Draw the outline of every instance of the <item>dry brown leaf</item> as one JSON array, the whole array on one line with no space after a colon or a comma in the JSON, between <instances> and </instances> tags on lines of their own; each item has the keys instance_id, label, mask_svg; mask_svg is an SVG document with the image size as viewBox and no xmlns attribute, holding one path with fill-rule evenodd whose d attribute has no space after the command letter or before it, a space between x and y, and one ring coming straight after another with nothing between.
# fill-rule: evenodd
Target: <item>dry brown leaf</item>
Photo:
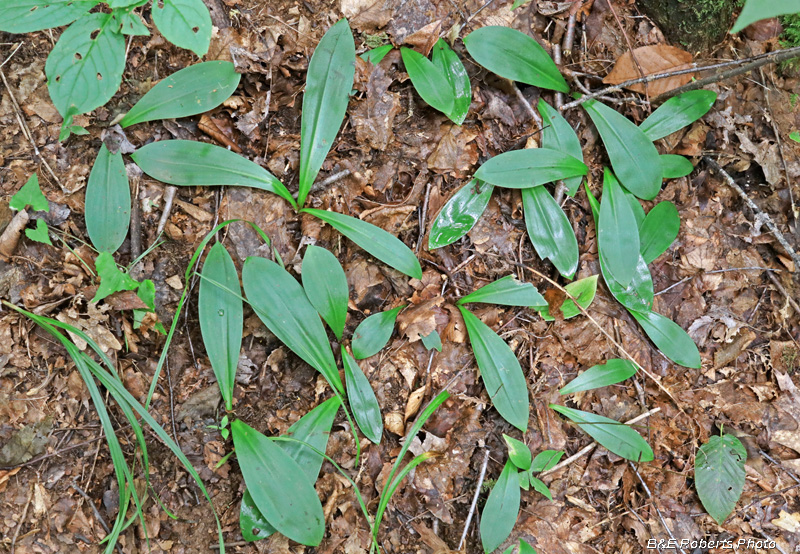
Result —
<instances>
[{"instance_id":1,"label":"dry brown leaf","mask_svg":"<svg viewBox=\"0 0 800 554\"><path fill-rule=\"evenodd\" d=\"M439 38L442 24L440 19L429 24L410 35L406 37L403 43L405 46L412 47L421 52L423 55L428 56L433 46Z\"/></svg>"},{"instance_id":2,"label":"dry brown leaf","mask_svg":"<svg viewBox=\"0 0 800 554\"><path fill-rule=\"evenodd\" d=\"M607 84L618 84L641 77L636 62L645 76L650 75L689 68L692 61L692 56L689 52L667 44L658 44L633 49L633 57L630 50L618 58L612 71L602 81ZM690 82L694 75L690 73L654 81L647 84L647 92L652 96L657 96ZM645 92L644 84L638 83L625 88L641 93Z\"/></svg>"},{"instance_id":3,"label":"dry brown leaf","mask_svg":"<svg viewBox=\"0 0 800 554\"><path fill-rule=\"evenodd\" d=\"M407 402L405 410L404 421L406 421L417 413L420 407L427 388L426 386L422 386L411 393Z\"/></svg>"}]
</instances>

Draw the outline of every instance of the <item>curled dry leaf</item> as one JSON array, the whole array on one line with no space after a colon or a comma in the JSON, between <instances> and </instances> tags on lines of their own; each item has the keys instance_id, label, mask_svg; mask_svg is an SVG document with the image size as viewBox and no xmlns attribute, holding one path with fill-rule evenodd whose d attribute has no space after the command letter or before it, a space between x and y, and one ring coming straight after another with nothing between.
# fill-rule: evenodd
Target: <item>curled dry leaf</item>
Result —
<instances>
[{"instance_id":1,"label":"curled dry leaf","mask_svg":"<svg viewBox=\"0 0 800 554\"><path fill-rule=\"evenodd\" d=\"M645 76L684 69L691 67L692 55L688 52L679 48L665 44L657 44L634 49L631 54L630 50L618 58L612 70L602 81L607 84L618 84L641 77L636 62L641 69ZM657 96L690 82L695 75L691 73L658 80L647 84L647 92L652 96ZM645 92L644 84L638 83L625 88L641 93Z\"/></svg>"},{"instance_id":2,"label":"curled dry leaf","mask_svg":"<svg viewBox=\"0 0 800 554\"><path fill-rule=\"evenodd\" d=\"M403 436L405 432L405 428L403 416L401 413L395 411L385 414L384 420L385 428L389 431L399 436Z\"/></svg>"},{"instance_id":3,"label":"curled dry leaf","mask_svg":"<svg viewBox=\"0 0 800 554\"><path fill-rule=\"evenodd\" d=\"M407 421L415 415L419 409L424 398L427 387L426 386L422 386L410 394L405 410L404 421Z\"/></svg>"}]
</instances>

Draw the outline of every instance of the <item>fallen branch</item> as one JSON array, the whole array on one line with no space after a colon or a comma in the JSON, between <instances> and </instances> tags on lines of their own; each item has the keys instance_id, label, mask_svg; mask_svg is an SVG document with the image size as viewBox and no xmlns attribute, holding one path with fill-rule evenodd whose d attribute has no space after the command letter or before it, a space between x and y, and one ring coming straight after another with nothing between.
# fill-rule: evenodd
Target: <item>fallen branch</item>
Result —
<instances>
[{"instance_id":1,"label":"fallen branch","mask_svg":"<svg viewBox=\"0 0 800 554\"><path fill-rule=\"evenodd\" d=\"M489 458L489 449L487 448L485 452L484 457L480 471L478 480L473 498L458 547L458 551L461 551L467 536L471 521L475 511L479 497L482 485L484 480Z\"/></svg>"}]
</instances>

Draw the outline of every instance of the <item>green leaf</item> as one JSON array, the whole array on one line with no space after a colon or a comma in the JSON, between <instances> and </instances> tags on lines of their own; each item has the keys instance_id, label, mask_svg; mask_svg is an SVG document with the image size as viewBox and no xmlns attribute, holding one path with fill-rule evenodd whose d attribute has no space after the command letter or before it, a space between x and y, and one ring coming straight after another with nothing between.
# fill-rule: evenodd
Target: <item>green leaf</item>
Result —
<instances>
[{"instance_id":1,"label":"green leaf","mask_svg":"<svg viewBox=\"0 0 800 554\"><path fill-rule=\"evenodd\" d=\"M37 174L33 173L23 187L13 195L9 203L9 207L18 211L24 210L29 205L33 211L44 211L49 212L49 202L41 190L40 187Z\"/></svg>"},{"instance_id":2,"label":"green leaf","mask_svg":"<svg viewBox=\"0 0 800 554\"><path fill-rule=\"evenodd\" d=\"M454 91L446 75L436 65L421 54L409 48L401 47L401 54L405 68L418 94L427 104L450 117L454 110L455 100Z\"/></svg>"},{"instance_id":3,"label":"green leaf","mask_svg":"<svg viewBox=\"0 0 800 554\"><path fill-rule=\"evenodd\" d=\"M317 312L309 301L302 287L287 271L274 262L260 257L249 257L244 263L242 277L245 294L260 319L272 333L292 351L322 374L335 389L344 392L339 374L324 327Z\"/></svg>"},{"instance_id":4,"label":"green leaf","mask_svg":"<svg viewBox=\"0 0 800 554\"><path fill-rule=\"evenodd\" d=\"M113 253L121 246L127 235L130 223L131 205L131 193L124 162L120 153L112 154L103 143L93 166L87 184L85 198L85 220L87 232L92 243L98 251Z\"/></svg>"},{"instance_id":5,"label":"green leaf","mask_svg":"<svg viewBox=\"0 0 800 554\"><path fill-rule=\"evenodd\" d=\"M241 292L237 270L229 253L221 243L217 243L210 249L203 266L202 275L208 279L201 279L199 286L198 313L203 341L228 412L233 409L232 398L242 341L243 325L243 303L240 297ZM215 283L223 284L224 290Z\"/></svg>"},{"instance_id":6,"label":"green leaf","mask_svg":"<svg viewBox=\"0 0 800 554\"><path fill-rule=\"evenodd\" d=\"M531 475L528 471L518 473L519 481L519 485L522 490L528 491L530 488L530 479Z\"/></svg>"},{"instance_id":7,"label":"green leaf","mask_svg":"<svg viewBox=\"0 0 800 554\"><path fill-rule=\"evenodd\" d=\"M481 216L488 205L494 186L473 179L456 192L444 205L431 226L429 233L429 249L431 250L451 244L469 232Z\"/></svg>"},{"instance_id":8,"label":"green leaf","mask_svg":"<svg viewBox=\"0 0 800 554\"><path fill-rule=\"evenodd\" d=\"M143 171L153 178L169 184L180 186L245 186L265 190L278 195L295 205L294 199L285 187L277 178L257 164L235 153L216 145L186 140L168 140L150 143L134 152L131 157Z\"/></svg>"},{"instance_id":9,"label":"green leaf","mask_svg":"<svg viewBox=\"0 0 800 554\"><path fill-rule=\"evenodd\" d=\"M521 6L522 6L530 2L532 0L514 0L513 4L512 5L511 10L514 10ZM513 548L513 547L514 546L510 547Z\"/></svg>"},{"instance_id":10,"label":"green leaf","mask_svg":"<svg viewBox=\"0 0 800 554\"><path fill-rule=\"evenodd\" d=\"M665 154L660 156L662 167L662 179L671 179L683 177L689 175L694 169L692 162L683 156L677 155Z\"/></svg>"},{"instance_id":11,"label":"green leaf","mask_svg":"<svg viewBox=\"0 0 800 554\"><path fill-rule=\"evenodd\" d=\"M524 210L525 222L529 237L539 257L543 259L550 259L553 264L565 278L572 279L577 269L579 261L579 253L577 241L572 227L566 215L550 193L543 187L534 187L521 190Z\"/></svg>"},{"instance_id":12,"label":"green leaf","mask_svg":"<svg viewBox=\"0 0 800 554\"><path fill-rule=\"evenodd\" d=\"M546 484L536 477L530 476L530 483L533 488L538 492L550 500L553 500L552 494Z\"/></svg>"},{"instance_id":13,"label":"green leaf","mask_svg":"<svg viewBox=\"0 0 800 554\"><path fill-rule=\"evenodd\" d=\"M729 434L710 437L708 442L700 447L695 458L695 485L702 504L716 522L721 525L734 509L742 493L745 482L745 462L747 458L746 450L738 438Z\"/></svg>"},{"instance_id":14,"label":"green leaf","mask_svg":"<svg viewBox=\"0 0 800 554\"><path fill-rule=\"evenodd\" d=\"M462 305L468 303L488 303L509 306L532 307L542 307L548 304L532 283L519 282L514 275L509 275L480 288L457 301L457 305Z\"/></svg>"},{"instance_id":15,"label":"green leaf","mask_svg":"<svg viewBox=\"0 0 800 554\"><path fill-rule=\"evenodd\" d=\"M470 106L472 97L469 77L461 61L445 40L439 39L432 49L432 62L446 78L450 85L450 89L453 95L453 109L447 115L454 123L461 125L466 117Z\"/></svg>"},{"instance_id":16,"label":"green leaf","mask_svg":"<svg viewBox=\"0 0 800 554\"><path fill-rule=\"evenodd\" d=\"M132 11L134 8L115 10L112 14L116 21L116 28L122 35L137 36L149 36L150 32L146 25L142 21L141 16Z\"/></svg>"},{"instance_id":17,"label":"green leaf","mask_svg":"<svg viewBox=\"0 0 800 554\"><path fill-rule=\"evenodd\" d=\"M589 101L583 105L596 127L604 144L614 172L623 186L639 198L651 201L659 192L662 184L662 168L659 154L652 142L634 123L615 110L597 101Z\"/></svg>"},{"instance_id":18,"label":"green leaf","mask_svg":"<svg viewBox=\"0 0 800 554\"><path fill-rule=\"evenodd\" d=\"M636 366L628 360L622 359L611 359L604 364L594 365L574 379L559 391L561 395L570 394L582 391L590 390L622 382L634 375L637 370Z\"/></svg>"},{"instance_id":19,"label":"green leaf","mask_svg":"<svg viewBox=\"0 0 800 554\"><path fill-rule=\"evenodd\" d=\"M529 447L522 442L503 433L503 437L507 445L510 460L517 468L525 472L531 468L532 456Z\"/></svg>"},{"instance_id":20,"label":"green leaf","mask_svg":"<svg viewBox=\"0 0 800 554\"><path fill-rule=\"evenodd\" d=\"M148 307L152 311L156 311L155 302L155 286L152 280L147 279L141 282L137 290L137 295Z\"/></svg>"},{"instance_id":21,"label":"green leaf","mask_svg":"<svg viewBox=\"0 0 800 554\"><path fill-rule=\"evenodd\" d=\"M177 46L193 51L199 58L207 53L210 42L212 27L212 21L208 10L202 0L156 0L153 4L151 10L152 19L158 29L168 41Z\"/></svg>"},{"instance_id":22,"label":"green leaf","mask_svg":"<svg viewBox=\"0 0 800 554\"><path fill-rule=\"evenodd\" d=\"M689 125L707 113L715 102L717 97L715 92L707 90L696 90L683 93L669 99L640 124L639 129L644 132L649 140L654 141L667 136Z\"/></svg>"},{"instance_id":23,"label":"green leaf","mask_svg":"<svg viewBox=\"0 0 800 554\"><path fill-rule=\"evenodd\" d=\"M749 25L757 21L781 15L790 14L800 12L800 0L746 0L744 7L730 32L735 33L740 31Z\"/></svg>"},{"instance_id":24,"label":"green leaf","mask_svg":"<svg viewBox=\"0 0 800 554\"><path fill-rule=\"evenodd\" d=\"M597 224L598 250L613 278L622 285L626 286L630 284L636 271L637 255L640 250L640 242L637 224L629 203L625 198L622 189L611 171L606 168L604 173L603 194L600 206L599 220Z\"/></svg>"},{"instance_id":25,"label":"green leaf","mask_svg":"<svg viewBox=\"0 0 800 554\"><path fill-rule=\"evenodd\" d=\"M526 542L520 538L519 549L519 554L537 554L536 550L530 545Z\"/></svg>"},{"instance_id":26,"label":"green leaf","mask_svg":"<svg viewBox=\"0 0 800 554\"><path fill-rule=\"evenodd\" d=\"M355 47L353 37L346 19L341 19L327 31L315 50L309 63L302 109L298 205L302 207L313 183L322 166L323 162L334 142L345 115L354 80L355 68Z\"/></svg>"},{"instance_id":27,"label":"green leaf","mask_svg":"<svg viewBox=\"0 0 800 554\"><path fill-rule=\"evenodd\" d=\"M536 455L532 462L531 467L531 472L543 472L551 469L557 465L564 453L563 451L549 450L545 450Z\"/></svg>"},{"instance_id":28,"label":"green leaf","mask_svg":"<svg viewBox=\"0 0 800 554\"><path fill-rule=\"evenodd\" d=\"M361 54L359 57L366 61L370 62L374 65L378 65L383 58L393 49L393 45L387 44L369 50Z\"/></svg>"},{"instance_id":29,"label":"green leaf","mask_svg":"<svg viewBox=\"0 0 800 554\"><path fill-rule=\"evenodd\" d=\"M69 113L76 114L89 112L105 104L119 88L125 65L125 41L124 36L115 32L111 14L93 13L77 20L64 31L48 56L45 67L49 93L54 105L62 116L66 118Z\"/></svg>"},{"instance_id":30,"label":"green leaf","mask_svg":"<svg viewBox=\"0 0 800 554\"><path fill-rule=\"evenodd\" d=\"M131 278L127 272L121 271L115 262L111 253L107 252L101 252L95 260L95 267L100 280L100 284L94 297L91 302L95 303L116 292L138 289L140 283Z\"/></svg>"},{"instance_id":31,"label":"green leaf","mask_svg":"<svg viewBox=\"0 0 800 554\"><path fill-rule=\"evenodd\" d=\"M494 331L473 314L459 305L482 379L493 404L503 418L511 424L524 432L527 428L529 415L529 407L527 383L515 353Z\"/></svg>"},{"instance_id":32,"label":"green leaf","mask_svg":"<svg viewBox=\"0 0 800 554\"><path fill-rule=\"evenodd\" d=\"M653 207L647 215L640 229L640 242L641 256L648 265L669 248L678 235L680 227L680 218L674 203L667 201L663 201Z\"/></svg>"},{"instance_id":33,"label":"green leaf","mask_svg":"<svg viewBox=\"0 0 800 554\"><path fill-rule=\"evenodd\" d=\"M480 525L480 532L481 542L485 553L491 553L496 549L508 538L516 522L520 506L520 488L516 469L510 459L505 465L496 483L489 494L481 516Z\"/></svg>"},{"instance_id":34,"label":"green leaf","mask_svg":"<svg viewBox=\"0 0 800 554\"><path fill-rule=\"evenodd\" d=\"M313 486L296 461L279 446L265 436L238 419L231 424L234 445L241 470L248 490L257 508L275 528L279 532L288 538L305 545L316 546L321 542L325 532L325 520L321 503Z\"/></svg>"},{"instance_id":35,"label":"green leaf","mask_svg":"<svg viewBox=\"0 0 800 554\"><path fill-rule=\"evenodd\" d=\"M25 234L28 239L45 244L52 245L48 232L48 227L46 223L43 219L37 219L36 228L34 229L26 229Z\"/></svg>"},{"instance_id":36,"label":"green leaf","mask_svg":"<svg viewBox=\"0 0 800 554\"><path fill-rule=\"evenodd\" d=\"M653 451L644 439L631 427L600 415L573 409L561 405L550 404L551 408L574 422L597 442L611 452L623 458L636 462L648 462L654 459Z\"/></svg>"},{"instance_id":37,"label":"green leaf","mask_svg":"<svg viewBox=\"0 0 800 554\"><path fill-rule=\"evenodd\" d=\"M61 26L67 25L89 12L91 8L98 4L100 0L3 0L0 4L0 31L11 33L28 33Z\"/></svg>"},{"instance_id":38,"label":"green leaf","mask_svg":"<svg viewBox=\"0 0 800 554\"><path fill-rule=\"evenodd\" d=\"M225 61L210 61L196 64L182 69L162 80L146 93L131 109L119 123L124 128L137 123L162 119L186 117L204 113L222 104L234 92L240 81L241 75L235 71L234 63Z\"/></svg>"},{"instance_id":39,"label":"green leaf","mask_svg":"<svg viewBox=\"0 0 800 554\"><path fill-rule=\"evenodd\" d=\"M798 143L800 143L800 132L796 131L792 131L789 135L789 138L794 141Z\"/></svg>"},{"instance_id":40,"label":"green leaf","mask_svg":"<svg viewBox=\"0 0 800 554\"><path fill-rule=\"evenodd\" d=\"M392 334L397 316L399 312L404 306L399 307L369 316L358 325L353 334L351 348L356 359L364 359L373 356L386 346Z\"/></svg>"},{"instance_id":41,"label":"green leaf","mask_svg":"<svg viewBox=\"0 0 800 554\"><path fill-rule=\"evenodd\" d=\"M639 200L631 193L627 190L622 188L625 198L628 202L637 224L637 228L640 230L646 216L644 210ZM599 213L599 202L598 204L598 215Z\"/></svg>"},{"instance_id":42,"label":"green leaf","mask_svg":"<svg viewBox=\"0 0 800 554\"><path fill-rule=\"evenodd\" d=\"M302 210L324 221L378 259L397 270L411 277L418 279L422 279L422 272L419 262L413 252L401 241L396 237L376 226L356 218L330 211L306 208Z\"/></svg>"},{"instance_id":43,"label":"green leaf","mask_svg":"<svg viewBox=\"0 0 800 554\"><path fill-rule=\"evenodd\" d=\"M568 93L569 87L551 58L540 44L532 38L514 29L500 26L486 26L474 31L463 39L468 52L480 65L502 77L542 88Z\"/></svg>"},{"instance_id":44,"label":"green leaf","mask_svg":"<svg viewBox=\"0 0 800 554\"><path fill-rule=\"evenodd\" d=\"M588 168L583 162L566 153L544 148L532 148L505 152L494 157L485 162L475 173L475 178L497 186L523 189L575 176L587 174Z\"/></svg>"},{"instance_id":45,"label":"green leaf","mask_svg":"<svg viewBox=\"0 0 800 554\"><path fill-rule=\"evenodd\" d=\"M629 310L631 314L643 328L648 336L656 346L667 358L680 365L691 368L701 368L701 359L697 347L689 335L678 325L668 318L655 312L638 312Z\"/></svg>"},{"instance_id":46,"label":"green leaf","mask_svg":"<svg viewBox=\"0 0 800 554\"><path fill-rule=\"evenodd\" d=\"M572 296L578 300L579 305L585 309L589 307L595 298L598 276L594 275L568 284L564 287ZM581 313L580 309L576 306L572 299L566 298L560 308L563 319L569 319ZM546 321L553 321L556 319L549 313L549 306L539 310L541 317Z\"/></svg>"},{"instance_id":47,"label":"green leaf","mask_svg":"<svg viewBox=\"0 0 800 554\"><path fill-rule=\"evenodd\" d=\"M428 351L434 349L440 352L442 351L442 344L441 339L439 333L434 329L430 334L426 335L420 335L423 344Z\"/></svg>"},{"instance_id":48,"label":"green leaf","mask_svg":"<svg viewBox=\"0 0 800 554\"><path fill-rule=\"evenodd\" d=\"M560 151L568 154L582 161L584 159L579 139L572 127L560 113L549 105L541 98L537 106L544 123L541 134L541 147ZM574 196L583 180L583 176L576 176L564 180L564 184L567 188L569 196Z\"/></svg>"},{"instance_id":49,"label":"green leaf","mask_svg":"<svg viewBox=\"0 0 800 554\"><path fill-rule=\"evenodd\" d=\"M336 256L324 249L313 245L308 245L303 260L301 277L304 289L309 300L314 307L333 331L336 337L341 341L347 314L349 291L346 276Z\"/></svg>"},{"instance_id":50,"label":"green leaf","mask_svg":"<svg viewBox=\"0 0 800 554\"><path fill-rule=\"evenodd\" d=\"M355 420L362 432L371 442L379 445L383 430L383 421L377 399L369 381L355 360L342 345L342 356L348 397Z\"/></svg>"}]
</instances>

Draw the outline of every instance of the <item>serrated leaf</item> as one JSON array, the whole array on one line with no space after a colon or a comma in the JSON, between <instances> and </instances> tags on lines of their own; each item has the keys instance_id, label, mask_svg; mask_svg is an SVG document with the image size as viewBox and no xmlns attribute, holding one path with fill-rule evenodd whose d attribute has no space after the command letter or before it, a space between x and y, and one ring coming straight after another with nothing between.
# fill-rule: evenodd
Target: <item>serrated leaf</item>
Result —
<instances>
[{"instance_id":1,"label":"serrated leaf","mask_svg":"<svg viewBox=\"0 0 800 554\"><path fill-rule=\"evenodd\" d=\"M28 239L45 244L52 245L52 243L49 236L47 223L42 219L36 219L36 227L33 229L25 229L25 235Z\"/></svg>"},{"instance_id":2,"label":"serrated leaf","mask_svg":"<svg viewBox=\"0 0 800 554\"><path fill-rule=\"evenodd\" d=\"M721 525L734 509L742 493L746 478L745 463L747 456L746 450L738 438L729 434L710 437L708 442L700 447L695 458L695 485L702 504L715 521Z\"/></svg>"},{"instance_id":3,"label":"serrated leaf","mask_svg":"<svg viewBox=\"0 0 800 554\"><path fill-rule=\"evenodd\" d=\"M444 205L431 226L429 233L429 249L431 250L451 244L465 235L470 231L481 216L488 205L494 186L473 179L456 192Z\"/></svg>"},{"instance_id":4,"label":"serrated leaf","mask_svg":"<svg viewBox=\"0 0 800 554\"><path fill-rule=\"evenodd\" d=\"M41 190L37 174L33 173L25 184L14 194L9 202L9 207L18 211L24 210L29 205L33 211L44 211L49 212L49 202Z\"/></svg>"},{"instance_id":5,"label":"serrated leaf","mask_svg":"<svg viewBox=\"0 0 800 554\"><path fill-rule=\"evenodd\" d=\"M550 193L543 187L534 187L521 190L527 232L532 244L540 258L550 260L562 276L568 279L572 279L577 271L579 260L579 253L577 241L572 227L566 215Z\"/></svg>"},{"instance_id":6,"label":"serrated leaf","mask_svg":"<svg viewBox=\"0 0 800 554\"><path fill-rule=\"evenodd\" d=\"M630 312L656 346L667 358L680 365L691 368L701 368L701 361L699 351L690 336L677 324L668 318L655 312L638 312L630 310Z\"/></svg>"},{"instance_id":7,"label":"serrated leaf","mask_svg":"<svg viewBox=\"0 0 800 554\"><path fill-rule=\"evenodd\" d=\"M342 354L348 398L353 412L353 416L362 432L371 442L379 445L383 430L383 421L378 403L371 385L364 373L350 354L342 347Z\"/></svg>"},{"instance_id":8,"label":"serrated leaf","mask_svg":"<svg viewBox=\"0 0 800 554\"><path fill-rule=\"evenodd\" d=\"M566 153L544 148L531 148L502 153L486 161L475 173L475 178L497 186L508 188L519 188L524 189L575 176L586 175L588 171L587 166L580 160Z\"/></svg>"},{"instance_id":9,"label":"serrated leaf","mask_svg":"<svg viewBox=\"0 0 800 554\"><path fill-rule=\"evenodd\" d=\"M100 0L4 0L0 5L0 31L11 33L28 33L61 26L68 25L91 10L94 6L98 4Z\"/></svg>"},{"instance_id":10,"label":"serrated leaf","mask_svg":"<svg viewBox=\"0 0 800 554\"><path fill-rule=\"evenodd\" d=\"M529 470L531 466L532 456L529 447L522 442L503 433L503 437L507 445L509 456L509 460L519 469L525 471Z\"/></svg>"},{"instance_id":11,"label":"serrated leaf","mask_svg":"<svg viewBox=\"0 0 800 554\"><path fill-rule=\"evenodd\" d=\"M131 205L131 192L124 163L120 152L112 154L103 143L94 163L86 186L85 205L85 220L87 232L97 251L113 253L121 246L127 235L130 223Z\"/></svg>"},{"instance_id":12,"label":"serrated leaf","mask_svg":"<svg viewBox=\"0 0 800 554\"><path fill-rule=\"evenodd\" d=\"M427 350L432 350L434 349L440 352L442 351L442 344L441 339L439 333L434 329L430 334L426 335L420 335L423 344Z\"/></svg>"},{"instance_id":13,"label":"serrated leaf","mask_svg":"<svg viewBox=\"0 0 800 554\"><path fill-rule=\"evenodd\" d=\"M465 45L472 58L484 67L502 77L535 86L567 93L569 88L553 60L536 40L514 29L500 26L486 26L472 32L464 38Z\"/></svg>"},{"instance_id":14,"label":"serrated leaf","mask_svg":"<svg viewBox=\"0 0 800 554\"><path fill-rule=\"evenodd\" d=\"M648 462L654 459L653 451L641 435L629 426L603 416L558 405L550 404L551 408L571 420L603 447L623 458L636 462Z\"/></svg>"},{"instance_id":15,"label":"serrated leaf","mask_svg":"<svg viewBox=\"0 0 800 554\"><path fill-rule=\"evenodd\" d=\"M374 65L378 65L383 58L393 49L393 45L387 44L369 50L359 55L360 58L373 64Z\"/></svg>"},{"instance_id":16,"label":"serrated leaf","mask_svg":"<svg viewBox=\"0 0 800 554\"><path fill-rule=\"evenodd\" d=\"M600 206L599 220L597 224L598 250L613 278L623 286L630 285L636 270L637 260L640 249L640 242L637 224L629 203L625 198L622 189L613 174L606 168L604 172L603 194Z\"/></svg>"},{"instance_id":17,"label":"serrated leaf","mask_svg":"<svg viewBox=\"0 0 800 554\"><path fill-rule=\"evenodd\" d=\"M520 487L516 469L510 459L505 465L486 501L480 520L480 536L484 552L488 554L498 548L509 536L516 522L520 506Z\"/></svg>"},{"instance_id":18,"label":"serrated leaf","mask_svg":"<svg viewBox=\"0 0 800 554\"><path fill-rule=\"evenodd\" d=\"M344 118L353 84L355 72L355 47L353 37L346 19L341 19L327 31L315 50L309 63L302 109L298 205L302 207L314 181L335 139Z\"/></svg>"},{"instance_id":19,"label":"serrated leaf","mask_svg":"<svg viewBox=\"0 0 800 554\"><path fill-rule=\"evenodd\" d=\"M192 51L200 58L208 52L212 28L212 21L208 10L202 0L155 0L152 6L151 13L153 21L158 29L167 40L175 45Z\"/></svg>"},{"instance_id":20,"label":"serrated leaf","mask_svg":"<svg viewBox=\"0 0 800 554\"><path fill-rule=\"evenodd\" d=\"M715 92L707 90L697 90L686 92L671 98L654 111L638 126L645 134L649 140L654 141L667 136L689 125L707 113L716 101L717 96Z\"/></svg>"},{"instance_id":21,"label":"serrated leaf","mask_svg":"<svg viewBox=\"0 0 800 554\"><path fill-rule=\"evenodd\" d=\"M559 112L540 98L538 105L538 111L544 122L541 134L541 146L566 153L582 161L584 160L580 142L573 128ZM570 196L574 196L583 180L581 176L564 179L564 183Z\"/></svg>"},{"instance_id":22,"label":"serrated leaf","mask_svg":"<svg viewBox=\"0 0 800 554\"><path fill-rule=\"evenodd\" d=\"M446 78L449 83L453 98L453 110L446 115L455 123L461 125L466 117L471 103L471 86L468 74L458 56L443 39L439 39L432 49L432 62Z\"/></svg>"},{"instance_id":23,"label":"serrated leaf","mask_svg":"<svg viewBox=\"0 0 800 554\"><path fill-rule=\"evenodd\" d=\"M550 500L553 500L552 494L546 484L536 477L530 476L530 483L534 490L535 490Z\"/></svg>"},{"instance_id":24,"label":"serrated leaf","mask_svg":"<svg viewBox=\"0 0 800 554\"><path fill-rule=\"evenodd\" d=\"M531 472L543 472L553 468L557 465L564 453L563 451L549 450L545 450L536 455L532 462L531 467Z\"/></svg>"},{"instance_id":25,"label":"serrated leaf","mask_svg":"<svg viewBox=\"0 0 800 554\"><path fill-rule=\"evenodd\" d=\"M671 179L683 177L689 175L694 169L692 162L683 156L677 155L665 154L660 156L662 167L662 179Z\"/></svg>"},{"instance_id":26,"label":"serrated leaf","mask_svg":"<svg viewBox=\"0 0 800 554\"><path fill-rule=\"evenodd\" d=\"M645 263L649 264L665 252L677 237L680 229L680 219L677 209L673 203L668 201L663 201L652 208L641 225L640 234L640 251Z\"/></svg>"},{"instance_id":27,"label":"serrated leaf","mask_svg":"<svg viewBox=\"0 0 800 554\"><path fill-rule=\"evenodd\" d=\"M303 260L301 277L304 289L309 300L314 307L333 331L337 338L341 341L347 314L349 289L345 273L337 258L327 250L310 244L306 250Z\"/></svg>"},{"instance_id":28,"label":"serrated leaf","mask_svg":"<svg viewBox=\"0 0 800 554\"><path fill-rule=\"evenodd\" d=\"M570 295L577 299L579 305L585 309L589 307L595 298L598 276L594 275L568 284L564 287ZM576 306L572 299L566 298L560 307L560 309L563 319L569 319L581 313L580 309ZM550 314L549 306L539 310L541 317L546 321L553 321L556 319Z\"/></svg>"},{"instance_id":29,"label":"serrated leaf","mask_svg":"<svg viewBox=\"0 0 800 554\"><path fill-rule=\"evenodd\" d=\"M91 302L95 303L116 292L131 290L135 290L139 287L140 283L131 278L127 272L121 271L115 262L111 253L107 252L101 252L95 260L95 267L100 280L100 284L94 297Z\"/></svg>"},{"instance_id":30,"label":"serrated leaf","mask_svg":"<svg viewBox=\"0 0 800 554\"><path fill-rule=\"evenodd\" d=\"M400 306L393 309L374 314L368 317L360 323L354 331L351 346L355 359L364 359L373 356L386 346L392 334L397 316L399 312L404 306Z\"/></svg>"},{"instance_id":31,"label":"serrated leaf","mask_svg":"<svg viewBox=\"0 0 800 554\"><path fill-rule=\"evenodd\" d=\"M509 275L480 288L458 300L459 305L470 303L488 303L509 306L532 307L542 307L548 304L532 283L519 282L514 275Z\"/></svg>"},{"instance_id":32,"label":"serrated leaf","mask_svg":"<svg viewBox=\"0 0 800 554\"><path fill-rule=\"evenodd\" d=\"M559 391L561 395L570 394L582 391L590 390L622 382L634 375L637 370L636 366L628 360L622 359L613 359L608 361L604 364L594 365L574 379Z\"/></svg>"},{"instance_id":33,"label":"serrated leaf","mask_svg":"<svg viewBox=\"0 0 800 554\"><path fill-rule=\"evenodd\" d=\"M516 356L509 346L490 328L473 314L459 305L481 376L491 401L502 417L511 424L524 432L527 428L529 415L529 406L527 382Z\"/></svg>"},{"instance_id":34,"label":"serrated leaf","mask_svg":"<svg viewBox=\"0 0 800 554\"><path fill-rule=\"evenodd\" d=\"M436 65L421 54L409 48L403 47L400 49L405 69L409 76L416 91L427 104L448 116L453 112L455 101L454 92L446 75Z\"/></svg>"}]
</instances>

